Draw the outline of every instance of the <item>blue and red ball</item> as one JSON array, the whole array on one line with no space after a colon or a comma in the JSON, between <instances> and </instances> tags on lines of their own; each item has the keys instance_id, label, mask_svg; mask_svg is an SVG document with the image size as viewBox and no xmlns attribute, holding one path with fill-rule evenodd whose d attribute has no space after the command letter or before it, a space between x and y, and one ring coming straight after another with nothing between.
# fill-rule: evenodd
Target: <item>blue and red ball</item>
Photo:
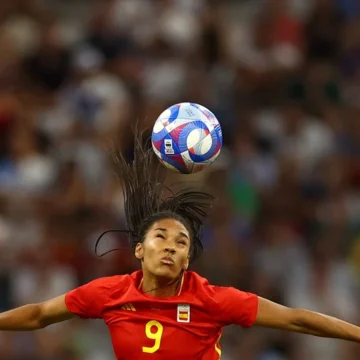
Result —
<instances>
[{"instance_id":1,"label":"blue and red ball","mask_svg":"<svg viewBox=\"0 0 360 360\"><path fill-rule=\"evenodd\" d=\"M161 162L170 169L184 174L195 173L207 167L213 163L219 155L222 145L222 131L219 122L213 113L203 106L193 103L182 103L171 106L167 109L159 116L154 125L152 135L152 145L155 153Z\"/></svg>"}]
</instances>

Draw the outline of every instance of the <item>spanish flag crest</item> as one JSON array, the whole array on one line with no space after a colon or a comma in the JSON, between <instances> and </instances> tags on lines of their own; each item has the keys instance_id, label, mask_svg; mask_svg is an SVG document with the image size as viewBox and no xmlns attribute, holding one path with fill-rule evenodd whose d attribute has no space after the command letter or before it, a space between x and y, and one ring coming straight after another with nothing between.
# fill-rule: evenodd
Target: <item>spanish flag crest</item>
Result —
<instances>
[{"instance_id":1,"label":"spanish flag crest","mask_svg":"<svg viewBox=\"0 0 360 360\"><path fill-rule=\"evenodd\" d=\"M190 321L190 305L186 304L178 304L177 309L177 322L189 323Z\"/></svg>"}]
</instances>

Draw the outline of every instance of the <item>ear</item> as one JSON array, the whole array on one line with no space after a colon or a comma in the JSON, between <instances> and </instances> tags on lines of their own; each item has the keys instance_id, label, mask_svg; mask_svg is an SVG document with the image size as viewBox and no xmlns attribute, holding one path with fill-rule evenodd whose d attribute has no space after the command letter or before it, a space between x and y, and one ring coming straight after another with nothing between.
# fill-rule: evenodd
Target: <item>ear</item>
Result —
<instances>
[{"instance_id":1,"label":"ear","mask_svg":"<svg viewBox=\"0 0 360 360\"><path fill-rule=\"evenodd\" d=\"M144 248L142 243L137 243L135 250L135 256L138 260L142 260L144 256Z\"/></svg>"},{"instance_id":2,"label":"ear","mask_svg":"<svg viewBox=\"0 0 360 360\"><path fill-rule=\"evenodd\" d=\"M185 262L183 266L183 270L187 270L189 266L190 261L190 257L189 255Z\"/></svg>"}]
</instances>

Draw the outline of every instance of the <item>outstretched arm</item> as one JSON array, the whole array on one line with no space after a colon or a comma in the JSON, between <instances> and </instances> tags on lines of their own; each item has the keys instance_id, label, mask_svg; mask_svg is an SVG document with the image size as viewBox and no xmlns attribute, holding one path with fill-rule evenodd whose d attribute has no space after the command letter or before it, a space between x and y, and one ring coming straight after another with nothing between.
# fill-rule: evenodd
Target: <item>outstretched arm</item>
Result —
<instances>
[{"instance_id":1,"label":"outstretched arm","mask_svg":"<svg viewBox=\"0 0 360 360\"><path fill-rule=\"evenodd\" d=\"M308 334L323 337L343 339L356 342L360 342L360 327L351 324L336 318L319 313L306 310L289 308L259 297L258 312L255 322L255 325L280 329Z\"/></svg>"},{"instance_id":2,"label":"outstretched arm","mask_svg":"<svg viewBox=\"0 0 360 360\"><path fill-rule=\"evenodd\" d=\"M12 310L4 312L0 314L0 331L27 331L40 329L52 324L67 320L75 316L67 309L65 301L65 295L63 295L39 304L31 304L16 308Z\"/></svg>"}]
</instances>

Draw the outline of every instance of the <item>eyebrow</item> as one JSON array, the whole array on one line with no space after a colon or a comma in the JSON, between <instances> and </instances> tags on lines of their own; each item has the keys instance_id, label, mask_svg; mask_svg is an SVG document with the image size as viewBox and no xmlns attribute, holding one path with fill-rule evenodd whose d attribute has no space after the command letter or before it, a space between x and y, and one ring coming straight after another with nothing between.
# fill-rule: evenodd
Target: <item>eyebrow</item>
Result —
<instances>
[{"instance_id":1,"label":"eyebrow","mask_svg":"<svg viewBox=\"0 0 360 360\"><path fill-rule=\"evenodd\" d=\"M157 228L153 231L161 230L159 231L167 232L167 229L165 228ZM180 234L185 237L189 239L189 236L184 232L180 231Z\"/></svg>"}]
</instances>

